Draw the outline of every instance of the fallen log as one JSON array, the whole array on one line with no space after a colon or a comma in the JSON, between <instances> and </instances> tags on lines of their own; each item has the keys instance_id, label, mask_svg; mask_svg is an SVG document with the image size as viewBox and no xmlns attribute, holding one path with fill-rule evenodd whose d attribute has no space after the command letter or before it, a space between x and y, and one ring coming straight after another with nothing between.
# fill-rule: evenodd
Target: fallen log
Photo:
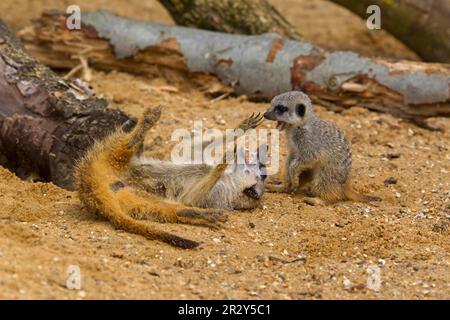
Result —
<instances>
[{"instance_id":1,"label":"fallen log","mask_svg":"<svg viewBox=\"0 0 450 320\"><path fill-rule=\"evenodd\" d=\"M271 32L275 32L288 38L297 40L301 40L301 36L295 28L287 21L283 15L266 0L206 0L201 1L191 0L158 0L167 10L176 23L179 25L207 30L238 34L255 35Z\"/></svg>"},{"instance_id":2,"label":"fallen log","mask_svg":"<svg viewBox=\"0 0 450 320\"><path fill-rule=\"evenodd\" d=\"M72 82L63 80L48 68L40 63L28 54L23 46L3 21L0 20L0 165L7 167L23 178L32 176L47 181L52 181L59 186L73 190L72 171L75 162L84 152L93 141L93 139L102 137L116 126L126 123L125 127L130 130L135 122L119 110L107 109L105 100L94 97L91 90L81 81Z\"/></svg>"},{"instance_id":3,"label":"fallen log","mask_svg":"<svg viewBox=\"0 0 450 320\"><path fill-rule=\"evenodd\" d=\"M378 0L330 0L353 12L365 19L369 16L366 9L371 5L376 5L380 7L381 19L381 27L396 37L426 61L450 63L450 2L446 0L422 1L424 0L398 0L394 1Z\"/></svg>"},{"instance_id":4,"label":"fallen log","mask_svg":"<svg viewBox=\"0 0 450 320\"><path fill-rule=\"evenodd\" d=\"M104 11L83 13L81 31L68 31L65 26L66 15L54 12L43 14L23 36L29 50L47 65L55 68L75 66L78 62L76 57L83 55L92 66L102 69L119 69L127 71L152 74L155 69L169 70L185 75L215 75L223 82L233 87L237 94L245 94L254 98L269 99L278 93L294 89L300 89L308 93L315 101L335 110L341 110L353 106L358 106L387 113L425 125L424 120L430 117L450 116L450 64L432 64L408 61L390 61L379 58L366 58L352 52L328 52L309 43L285 39L276 34L265 34L257 36L234 35L145 22L116 16Z\"/></svg>"}]
</instances>

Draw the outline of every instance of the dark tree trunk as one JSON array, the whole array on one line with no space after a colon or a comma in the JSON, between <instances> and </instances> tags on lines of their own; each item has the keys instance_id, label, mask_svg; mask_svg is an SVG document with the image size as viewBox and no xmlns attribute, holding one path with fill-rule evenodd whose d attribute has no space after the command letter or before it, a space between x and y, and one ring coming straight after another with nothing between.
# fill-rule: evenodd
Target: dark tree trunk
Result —
<instances>
[{"instance_id":1,"label":"dark tree trunk","mask_svg":"<svg viewBox=\"0 0 450 320\"><path fill-rule=\"evenodd\" d=\"M169 12L172 17L178 25L198 28L207 30L238 34L256 35L271 32L276 32L288 38L301 40L301 36L291 24L266 0L158 0Z\"/></svg>"},{"instance_id":2,"label":"dark tree trunk","mask_svg":"<svg viewBox=\"0 0 450 320\"><path fill-rule=\"evenodd\" d=\"M426 61L450 63L450 0L436 0L432 1L418 0L397 0L393 1L377 0L330 0L341 5L365 19L369 16L366 12L368 5L378 5L381 10L381 27L393 35Z\"/></svg>"},{"instance_id":3,"label":"dark tree trunk","mask_svg":"<svg viewBox=\"0 0 450 320\"><path fill-rule=\"evenodd\" d=\"M51 181L60 186L69 189L73 189L72 180L72 172L75 162L84 152L92 142L94 138L102 137L114 127L129 121L125 127L130 128L134 125L134 121L120 111L106 108L106 101L94 97L89 89L80 82L74 83L64 81L49 69L30 56L19 41L12 33L4 22L0 20L0 164L14 171L24 179L32 173L44 180Z\"/></svg>"}]
</instances>

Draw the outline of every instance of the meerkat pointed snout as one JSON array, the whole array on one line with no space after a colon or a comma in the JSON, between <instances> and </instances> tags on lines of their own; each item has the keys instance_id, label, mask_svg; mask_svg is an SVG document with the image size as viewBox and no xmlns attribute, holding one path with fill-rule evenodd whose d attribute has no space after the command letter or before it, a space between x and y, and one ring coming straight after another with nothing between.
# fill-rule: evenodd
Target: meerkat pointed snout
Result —
<instances>
[{"instance_id":1,"label":"meerkat pointed snout","mask_svg":"<svg viewBox=\"0 0 450 320\"><path fill-rule=\"evenodd\" d=\"M345 199L359 201L381 200L377 197L368 196L357 193L351 188L349 183L351 172L352 158L351 145L342 130L334 124L321 119L314 114L311 101L307 95L299 91L294 91L281 94L273 98L270 107L263 117L269 120L277 121L277 128L281 130L285 129L289 150L286 162L285 181L284 185L268 186L272 191L293 192L302 191L309 195L315 196L330 202Z\"/></svg>"}]
</instances>

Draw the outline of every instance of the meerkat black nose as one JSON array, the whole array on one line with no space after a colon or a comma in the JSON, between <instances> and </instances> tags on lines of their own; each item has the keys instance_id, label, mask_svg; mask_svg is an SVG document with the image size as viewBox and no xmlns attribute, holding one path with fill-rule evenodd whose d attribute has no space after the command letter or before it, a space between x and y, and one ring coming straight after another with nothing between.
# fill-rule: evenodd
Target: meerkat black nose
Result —
<instances>
[{"instance_id":1,"label":"meerkat black nose","mask_svg":"<svg viewBox=\"0 0 450 320\"><path fill-rule=\"evenodd\" d=\"M269 120L273 120L270 112L265 112L263 116L264 116L264 118Z\"/></svg>"},{"instance_id":2,"label":"meerkat black nose","mask_svg":"<svg viewBox=\"0 0 450 320\"><path fill-rule=\"evenodd\" d=\"M250 198L257 200L261 199L260 198L260 194L255 190L255 186L253 186L244 190L244 194Z\"/></svg>"}]
</instances>

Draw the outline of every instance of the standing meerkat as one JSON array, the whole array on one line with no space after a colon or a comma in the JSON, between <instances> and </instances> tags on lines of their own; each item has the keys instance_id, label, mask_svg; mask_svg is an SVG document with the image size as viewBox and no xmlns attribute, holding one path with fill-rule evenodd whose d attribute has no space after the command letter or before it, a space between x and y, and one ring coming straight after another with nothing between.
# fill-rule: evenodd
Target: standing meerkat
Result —
<instances>
[{"instance_id":1,"label":"standing meerkat","mask_svg":"<svg viewBox=\"0 0 450 320\"><path fill-rule=\"evenodd\" d=\"M95 144L78 163L75 172L75 179L80 200L88 210L104 216L118 227L126 231L142 235L149 239L162 241L181 248L195 248L200 244L163 231L155 226L155 221L160 222L199 224L211 226L225 221L226 217L220 209L251 208L258 206L264 189L265 176L259 166L251 165L237 165L230 172L227 163L211 166L202 164L194 165L176 165L169 161L149 160L143 163L136 156L142 146L146 132L157 122L161 114L161 108L157 107L145 111L135 127L129 134L120 129ZM263 118L253 115L241 123L238 128L246 130L256 127Z\"/></svg>"},{"instance_id":2,"label":"standing meerkat","mask_svg":"<svg viewBox=\"0 0 450 320\"><path fill-rule=\"evenodd\" d=\"M268 185L269 190L280 192L290 192L305 191L307 195L318 197L328 202L332 202L340 200L367 201L380 200L378 197L360 194L353 190L349 183L351 174L352 158L351 145L345 136L344 132L334 124L321 119L314 113L311 101L307 95L299 91L292 91L275 96L271 102L271 106L264 115L265 119L277 121L277 129L286 131L288 146L288 155L285 168L285 182L281 185Z\"/></svg>"}]
</instances>

